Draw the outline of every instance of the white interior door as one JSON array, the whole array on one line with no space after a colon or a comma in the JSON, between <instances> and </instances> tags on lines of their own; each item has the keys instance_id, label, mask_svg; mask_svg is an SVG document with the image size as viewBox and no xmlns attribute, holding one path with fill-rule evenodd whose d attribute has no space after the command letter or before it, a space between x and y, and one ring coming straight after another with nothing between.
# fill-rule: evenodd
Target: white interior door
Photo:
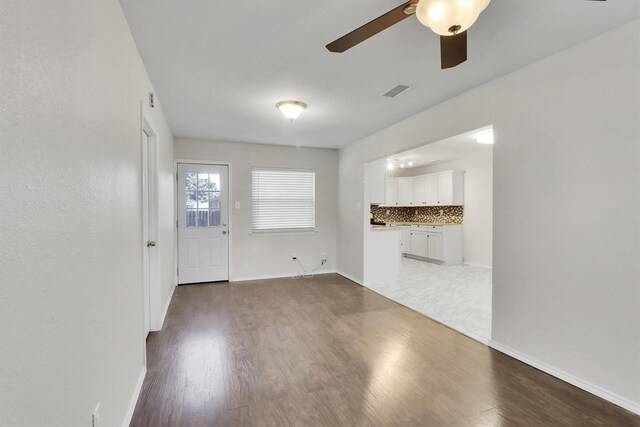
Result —
<instances>
[{"instance_id":1,"label":"white interior door","mask_svg":"<svg viewBox=\"0 0 640 427\"><path fill-rule=\"evenodd\" d=\"M149 147L150 138L147 132L143 130L142 137L142 194L142 212L143 232L142 241L144 246L143 251L143 289L144 311L144 333L146 337L150 330L150 284L151 280L150 259L151 261L150 251L154 248L155 244L152 245L151 224L149 220L151 203L150 202L150 196L152 192L150 188Z\"/></svg>"},{"instance_id":2,"label":"white interior door","mask_svg":"<svg viewBox=\"0 0 640 427\"><path fill-rule=\"evenodd\" d=\"M178 171L178 280L178 284L224 281L229 280L229 270L228 261L229 257L228 198L228 165L178 164Z\"/></svg>"}]
</instances>

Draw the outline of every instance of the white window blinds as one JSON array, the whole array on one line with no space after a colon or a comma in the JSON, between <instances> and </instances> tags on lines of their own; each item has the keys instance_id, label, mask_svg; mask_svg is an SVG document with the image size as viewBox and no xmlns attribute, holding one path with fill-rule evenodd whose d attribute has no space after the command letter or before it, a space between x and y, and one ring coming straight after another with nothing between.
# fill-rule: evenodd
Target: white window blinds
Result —
<instances>
[{"instance_id":1,"label":"white window blinds","mask_svg":"<svg viewBox=\"0 0 640 427\"><path fill-rule=\"evenodd\" d=\"M252 227L254 232L269 231L288 231L311 230L315 229L315 172L311 170L294 170L253 168L252 173Z\"/></svg>"}]
</instances>

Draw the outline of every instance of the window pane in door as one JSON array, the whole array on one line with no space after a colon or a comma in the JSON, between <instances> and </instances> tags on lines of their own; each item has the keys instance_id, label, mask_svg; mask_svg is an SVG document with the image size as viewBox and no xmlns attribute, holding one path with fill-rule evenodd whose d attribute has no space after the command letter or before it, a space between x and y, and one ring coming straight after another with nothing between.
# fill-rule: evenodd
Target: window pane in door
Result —
<instances>
[{"instance_id":1,"label":"window pane in door","mask_svg":"<svg viewBox=\"0 0 640 427\"><path fill-rule=\"evenodd\" d=\"M209 183L209 174L198 174L198 181L197 190L200 191L208 191Z\"/></svg>"},{"instance_id":2,"label":"window pane in door","mask_svg":"<svg viewBox=\"0 0 640 427\"><path fill-rule=\"evenodd\" d=\"M207 227L208 225L208 215L209 211L206 209L198 209L197 214L197 227Z\"/></svg>"},{"instance_id":3,"label":"window pane in door","mask_svg":"<svg viewBox=\"0 0 640 427\"><path fill-rule=\"evenodd\" d=\"M186 173L185 174L185 188L187 192L189 192L196 191L197 185L197 174L195 173L188 172Z\"/></svg>"},{"instance_id":4,"label":"window pane in door","mask_svg":"<svg viewBox=\"0 0 640 427\"><path fill-rule=\"evenodd\" d=\"M187 209L186 212L186 219L185 221L186 227L196 227L197 225L197 211L194 209Z\"/></svg>"},{"instance_id":5,"label":"window pane in door","mask_svg":"<svg viewBox=\"0 0 640 427\"><path fill-rule=\"evenodd\" d=\"M210 173L209 178L208 190L213 191L220 191L220 175L218 174L211 174Z\"/></svg>"},{"instance_id":6,"label":"window pane in door","mask_svg":"<svg viewBox=\"0 0 640 427\"><path fill-rule=\"evenodd\" d=\"M185 204L187 209L193 209L197 208L197 193L195 192L187 192L185 195Z\"/></svg>"},{"instance_id":7,"label":"window pane in door","mask_svg":"<svg viewBox=\"0 0 640 427\"><path fill-rule=\"evenodd\" d=\"M216 226L220 226L221 220L220 212L221 206L220 196L220 192L211 192L209 199L209 226L212 227Z\"/></svg>"},{"instance_id":8,"label":"window pane in door","mask_svg":"<svg viewBox=\"0 0 640 427\"><path fill-rule=\"evenodd\" d=\"M198 194L198 209L208 209L209 207L209 192L203 191L199 191Z\"/></svg>"},{"instance_id":9,"label":"window pane in door","mask_svg":"<svg viewBox=\"0 0 640 427\"><path fill-rule=\"evenodd\" d=\"M221 178L220 174L213 174L189 172L184 174L185 182L185 208L186 216L185 221L186 227L217 227L221 225L221 203L220 198L221 182Z\"/></svg>"}]
</instances>

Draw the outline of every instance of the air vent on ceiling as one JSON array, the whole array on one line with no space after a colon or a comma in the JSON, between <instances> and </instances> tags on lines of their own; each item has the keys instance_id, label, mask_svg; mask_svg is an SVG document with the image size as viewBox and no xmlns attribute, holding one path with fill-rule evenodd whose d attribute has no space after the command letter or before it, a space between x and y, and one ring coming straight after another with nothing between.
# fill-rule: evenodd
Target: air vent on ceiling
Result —
<instances>
[{"instance_id":1,"label":"air vent on ceiling","mask_svg":"<svg viewBox=\"0 0 640 427\"><path fill-rule=\"evenodd\" d=\"M397 96L411 87L410 85L400 84L399 84L384 94L382 95L385 97L393 98Z\"/></svg>"}]
</instances>

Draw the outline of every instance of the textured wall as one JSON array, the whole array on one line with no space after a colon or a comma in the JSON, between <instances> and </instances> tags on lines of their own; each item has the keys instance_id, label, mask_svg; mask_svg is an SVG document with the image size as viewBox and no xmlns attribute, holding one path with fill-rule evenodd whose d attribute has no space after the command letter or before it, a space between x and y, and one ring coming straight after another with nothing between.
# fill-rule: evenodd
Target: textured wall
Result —
<instances>
[{"instance_id":1,"label":"textured wall","mask_svg":"<svg viewBox=\"0 0 640 427\"><path fill-rule=\"evenodd\" d=\"M0 3L0 197L0 426L90 426L93 409L101 402L101 426L122 426L143 366L143 315L141 253L141 182L140 103L153 91L117 0L7 0ZM162 253L164 300L170 294L173 282L172 269L173 214L172 137L160 107L150 111L160 136L160 238L166 248Z\"/></svg>"},{"instance_id":2,"label":"textured wall","mask_svg":"<svg viewBox=\"0 0 640 427\"><path fill-rule=\"evenodd\" d=\"M337 174L338 155L337 150L301 148L260 144L251 144L235 142L222 142L182 139L176 139L175 153L176 159L182 159L231 162L231 204L232 228L230 235L231 249L233 258L231 266L232 280L242 280L264 277L280 277L296 275L299 267L291 261L291 254L295 253L306 269L310 270L320 265L322 252L329 256L326 264L320 271L335 271L336 261L336 228L338 183ZM251 234L251 169L255 166L281 168L294 168L313 169L316 173L316 233L279 233ZM240 209L234 209L235 202L240 202Z\"/></svg>"},{"instance_id":3,"label":"textured wall","mask_svg":"<svg viewBox=\"0 0 640 427\"><path fill-rule=\"evenodd\" d=\"M635 21L486 84L418 114L340 150L339 269L361 280L366 257L365 216L355 201L364 199L364 163L492 124L495 132L493 201L493 341L579 381L617 403L640 412L640 336L636 327L640 322L640 202L640 121L640 21ZM615 222L610 214L615 205Z\"/></svg>"}]
</instances>

